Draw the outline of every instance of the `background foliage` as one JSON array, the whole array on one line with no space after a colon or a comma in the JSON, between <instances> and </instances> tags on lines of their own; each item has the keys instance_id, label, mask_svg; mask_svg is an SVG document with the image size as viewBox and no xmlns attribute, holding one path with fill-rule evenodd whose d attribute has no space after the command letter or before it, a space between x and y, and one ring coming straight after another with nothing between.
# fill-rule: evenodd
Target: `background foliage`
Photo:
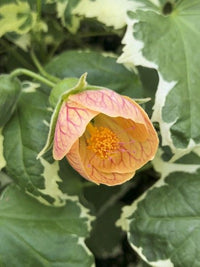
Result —
<instances>
[{"instance_id":1,"label":"background foliage","mask_svg":"<svg viewBox=\"0 0 200 267\"><path fill-rule=\"evenodd\" d=\"M199 74L200 64L199 54L200 30L200 0L36 0L0 0L0 107L0 249L0 266L108 266L176 266L181 267L200 266L200 233L199 229L200 197L200 144ZM52 159L51 151L37 161L36 157L46 142L52 110L49 103L49 95L53 86L61 79L69 77L80 77L84 72L88 72L88 83L106 87L133 98L144 98L151 97L151 101L142 105L155 124L160 140L160 147L154 160L142 168L131 181L116 187L97 186L86 181L70 167L65 159L58 163ZM39 79L33 72L41 75L44 79Z\"/></svg>"}]
</instances>

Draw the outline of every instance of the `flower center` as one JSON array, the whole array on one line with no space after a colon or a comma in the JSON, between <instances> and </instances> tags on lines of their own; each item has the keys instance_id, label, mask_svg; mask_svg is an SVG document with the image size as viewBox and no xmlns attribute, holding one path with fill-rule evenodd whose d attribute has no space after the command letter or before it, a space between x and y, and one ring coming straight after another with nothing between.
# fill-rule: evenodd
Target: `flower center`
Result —
<instances>
[{"instance_id":1,"label":"flower center","mask_svg":"<svg viewBox=\"0 0 200 267\"><path fill-rule=\"evenodd\" d=\"M89 149L93 151L98 156L102 159L107 159L115 150L119 149L119 139L115 133L111 130L109 128L103 127L94 127L90 122L87 127L87 131L88 130L90 134L90 138L87 139L88 146L86 147Z\"/></svg>"}]
</instances>

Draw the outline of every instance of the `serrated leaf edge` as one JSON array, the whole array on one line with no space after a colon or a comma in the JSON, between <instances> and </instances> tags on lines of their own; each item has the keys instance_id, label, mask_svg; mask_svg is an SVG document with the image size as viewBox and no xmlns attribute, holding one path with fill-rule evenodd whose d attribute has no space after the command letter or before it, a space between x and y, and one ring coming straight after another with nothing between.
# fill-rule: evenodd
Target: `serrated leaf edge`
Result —
<instances>
[{"instance_id":1,"label":"serrated leaf edge","mask_svg":"<svg viewBox=\"0 0 200 267\"><path fill-rule=\"evenodd\" d=\"M136 252L141 258L142 259L147 263L154 267L174 267L174 264L172 263L170 259L161 260L150 262L152 261L148 261L144 254L142 252L142 247L139 247L139 248L134 245L130 242L130 244L133 250L136 251ZM130 241L129 237L128 238Z\"/></svg>"}]
</instances>

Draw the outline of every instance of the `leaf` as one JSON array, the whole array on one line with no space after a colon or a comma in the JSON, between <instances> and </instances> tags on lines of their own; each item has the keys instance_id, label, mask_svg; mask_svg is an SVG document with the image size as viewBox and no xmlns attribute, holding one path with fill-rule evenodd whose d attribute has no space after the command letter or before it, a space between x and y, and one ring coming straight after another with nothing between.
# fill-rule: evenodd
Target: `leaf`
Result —
<instances>
[{"instance_id":1,"label":"leaf","mask_svg":"<svg viewBox=\"0 0 200 267\"><path fill-rule=\"evenodd\" d=\"M14 33L16 32L10 32L12 33L7 33L6 35L6 39L13 43L18 47L22 49L22 50L27 52L29 47L30 47L31 39L31 35L32 34L28 33L22 35Z\"/></svg>"},{"instance_id":2,"label":"leaf","mask_svg":"<svg viewBox=\"0 0 200 267\"><path fill-rule=\"evenodd\" d=\"M193 0L189 1L185 0L176 2L172 4L161 1L156 3L159 5L152 5L151 1L141 1L142 7L138 8L136 12L129 12L128 29L123 41L126 44L123 55L119 58L119 62L145 66L157 69L159 74L159 82L154 109L153 120L160 123L163 145L169 145L175 153L177 149L189 149L196 146L200 143L200 121L198 120L200 113L197 100L200 96L199 88L200 84L198 70L200 66L200 62L198 54L193 51L198 51L198 45L200 41L200 5L199 1Z\"/></svg>"},{"instance_id":3,"label":"leaf","mask_svg":"<svg viewBox=\"0 0 200 267\"><path fill-rule=\"evenodd\" d=\"M73 14L80 15L84 16L88 18L95 18L99 21L103 23L107 26L112 27L115 29L120 29L126 26L126 13L131 4L129 1L125 0L97 0L93 1L89 0L82 0L78 4L73 11ZM112 10L112 14L111 16L110 10Z\"/></svg>"},{"instance_id":4,"label":"leaf","mask_svg":"<svg viewBox=\"0 0 200 267\"><path fill-rule=\"evenodd\" d=\"M77 200L69 199L68 198L66 206L59 208L46 207L26 195L15 186L9 186L3 193L0 202L0 237L1 241L0 246L0 262L1 266L61 266L88 267L93 265L93 257L91 253L85 245L84 240L88 235L90 222L88 214L84 214L80 204L78 204Z\"/></svg>"},{"instance_id":5,"label":"leaf","mask_svg":"<svg viewBox=\"0 0 200 267\"><path fill-rule=\"evenodd\" d=\"M20 81L16 78L14 78L9 75L3 74L4 75L0 75L0 127L3 127L10 118L15 109L16 105L17 102L21 92L21 85Z\"/></svg>"},{"instance_id":6,"label":"leaf","mask_svg":"<svg viewBox=\"0 0 200 267\"><path fill-rule=\"evenodd\" d=\"M78 17L73 15L73 11L80 1L81 0L47 0L47 3L55 3L56 5L57 13L57 17L61 19L62 25L67 28L70 32L75 33L78 29L80 25L80 20L82 19Z\"/></svg>"},{"instance_id":7,"label":"leaf","mask_svg":"<svg viewBox=\"0 0 200 267\"><path fill-rule=\"evenodd\" d=\"M116 224L121 227L127 232L129 241L132 247L141 257L145 261L152 266L160 267L165 266L169 267L176 266L186 267L191 266L199 266L200 262L199 254L200 250L199 246L200 234L199 236L200 214L199 204L200 198L200 159L198 162L199 164L192 164L172 163L164 162L159 155L155 160L154 167L162 174L161 179L135 202L130 206L124 208L120 219Z\"/></svg>"},{"instance_id":8,"label":"leaf","mask_svg":"<svg viewBox=\"0 0 200 267\"><path fill-rule=\"evenodd\" d=\"M80 21L81 21L83 17L90 18L96 18L100 22L104 23L107 27L112 27L117 30L122 28L126 26L126 13L128 9L133 4L127 0L81 0L57 0L59 1L53 0L48 0L49 3L56 3L57 11L57 16L61 19L62 25L68 29L71 33L76 33L80 25ZM111 8L112 10L112 17L110 13Z\"/></svg>"},{"instance_id":9,"label":"leaf","mask_svg":"<svg viewBox=\"0 0 200 267\"><path fill-rule=\"evenodd\" d=\"M61 181L58 175L59 167L57 162L52 163L52 158L50 163L45 159L36 160L37 155L44 145L45 143L48 131L48 123L51 113L48 109L48 96L38 90L34 92L26 91L23 92L20 99L15 113L10 121L6 125L3 130L4 141L3 143L4 155L6 163L6 169L9 175L28 193L36 197L45 204L50 204L58 206L64 205L66 196L60 190L57 183Z\"/></svg>"},{"instance_id":10,"label":"leaf","mask_svg":"<svg viewBox=\"0 0 200 267\"><path fill-rule=\"evenodd\" d=\"M54 58L46 67L47 72L51 73L55 76L62 78L71 77L75 77L79 78L84 72L88 72L87 82L92 85L98 85L104 87L109 88L116 91L121 94L129 96L133 98L142 98L143 96L142 86L139 78L136 74L129 71L123 66L116 63L116 58L105 54L103 55L97 52L71 51L67 51Z\"/></svg>"},{"instance_id":11,"label":"leaf","mask_svg":"<svg viewBox=\"0 0 200 267\"><path fill-rule=\"evenodd\" d=\"M8 32L15 32L19 34L24 34L28 32L32 28L33 28L36 21L36 13L31 11L30 7L28 3L23 1L7 1L3 0L0 5L0 36L1 36Z\"/></svg>"}]
</instances>

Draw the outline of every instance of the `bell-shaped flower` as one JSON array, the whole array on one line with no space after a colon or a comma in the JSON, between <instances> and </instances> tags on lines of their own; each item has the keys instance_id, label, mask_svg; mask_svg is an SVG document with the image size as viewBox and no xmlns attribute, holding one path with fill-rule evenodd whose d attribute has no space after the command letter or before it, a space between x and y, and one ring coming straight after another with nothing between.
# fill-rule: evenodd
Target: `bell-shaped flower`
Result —
<instances>
[{"instance_id":1,"label":"bell-shaped flower","mask_svg":"<svg viewBox=\"0 0 200 267\"><path fill-rule=\"evenodd\" d=\"M134 101L128 97L120 95L112 90L102 88L99 90L87 90L74 94L69 95L67 99L63 101L59 111L55 127L53 147L53 156L55 160L60 160L64 157L66 157L71 166L85 178L97 184L115 185L123 183L132 178L137 170L154 157L158 146L158 137L148 116L142 108Z\"/></svg>"}]
</instances>

